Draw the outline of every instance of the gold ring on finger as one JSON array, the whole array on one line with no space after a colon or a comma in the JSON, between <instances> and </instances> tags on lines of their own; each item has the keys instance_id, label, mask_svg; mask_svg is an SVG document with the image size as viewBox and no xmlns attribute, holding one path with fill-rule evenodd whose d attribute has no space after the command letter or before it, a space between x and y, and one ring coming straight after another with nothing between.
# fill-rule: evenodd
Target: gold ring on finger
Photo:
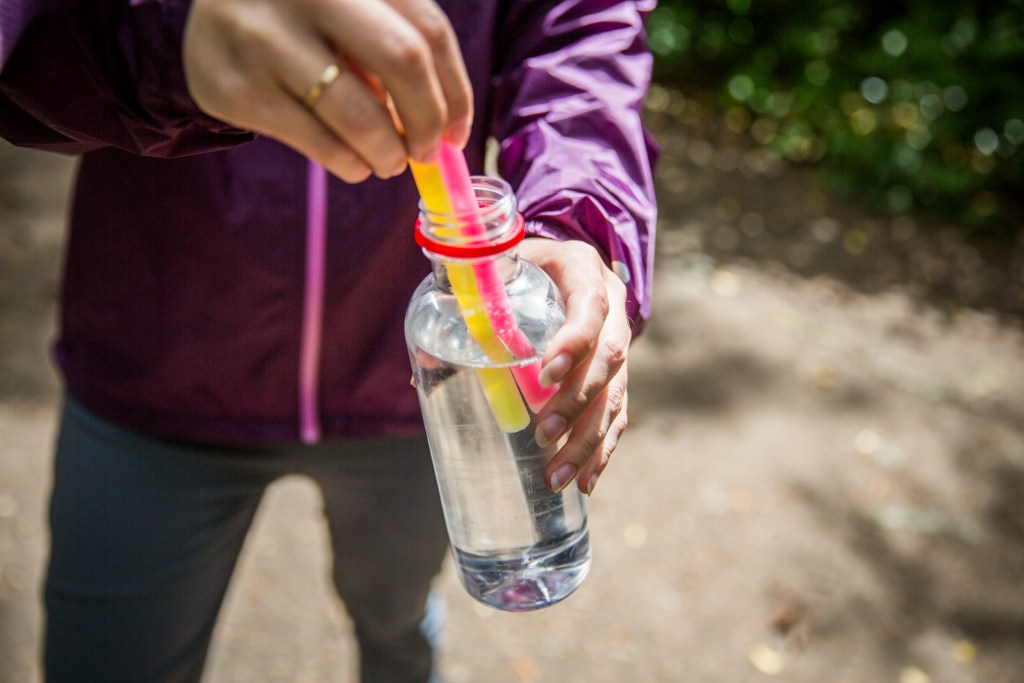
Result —
<instances>
[{"instance_id":1,"label":"gold ring on finger","mask_svg":"<svg viewBox=\"0 0 1024 683\"><path fill-rule=\"evenodd\" d=\"M332 63L325 68L317 79L308 90L302 100L302 104L308 109L312 109L322 96L325 89L331 85L340 76L341 71L337 63Z\"/></svg>"}]
</instances>

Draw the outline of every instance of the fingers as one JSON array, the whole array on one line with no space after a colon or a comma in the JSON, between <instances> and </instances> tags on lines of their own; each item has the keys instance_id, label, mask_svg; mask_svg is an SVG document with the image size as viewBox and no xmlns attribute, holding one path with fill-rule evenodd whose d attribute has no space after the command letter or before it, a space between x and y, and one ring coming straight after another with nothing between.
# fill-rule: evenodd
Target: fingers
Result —
<instances>
[{"instance_id":1,"label":"fingers","mask_svg":"<svg viewBox=\"0 0 1024 683\"><path fill-rule=\"evenodd\" d=\"M610 306L605 278L606 268L594 248L582 242L556 242L540 239L530 239L523 242L521 249L524 256L543 268L551 277L565 298L566 314L565 322L550 343L542 360L541 383L546 386L557 384L577 365L591 353L605 322Z\"/></svg>"},{"instance_id":2,"label":"fingers","mask_svg":"<svg viewBox=\"0 0 1024 683\"><path fill-rule=\"evenodd\" d=\"M418 29L430 48L436 72L444 97L448 113L448 124L445 131L445 137L460 148L464 146L468 140L473 115L473 95L468 75L454 31L448 18L433 2L421 0L391 0L391 4Z\"/></svg>"},{"instance_id":3,"label":"fingers","mask_svg":"<svg viewBox=\"0 0 1024 683\"><path fill-rule=\"evenodd\" d=\"M465 144L472 110L472 94L455 35L444 13L430 0L264 0L256 4L246 0L194 0L184 39L184 62L189 91L202 110L230 124L274 137L323 163L337 176L354 183L372 173L387 178L403 171L407 157L429 162L444 135L460 146ZM341 70L307 109L299 105L328 65L337 63ZM382 95L389 94L404 126L404 135L399 133Z\"/></svg>"},{"instance_id":4,"label":"fingers","mask_svg":"<svg viewBox=\"0 0 1024 683\"><path fill-rule=\"evenodd\" d=\"M431 0L394 0L390 3L361 0L336 0L317 3L317 27L338 50L378 77L393 101L404 128L407 153L415 160L429 162L436 153L442 137L454 121L449 114L449 97L455 111L465 116L471 99L468 80L454 33L445 15Z\"/></svg>"},{"instance_id":5,"label":"fingers","mask_svg":"<svg viewBox=\"0 0 1024 683\"><path fill-rule=\"evenodd\" d=\"M594 249L581 243L563 243L541 240L525 240L521 248L525 257L543 267L556 283L566 300L566 322L549 345L541 375L543 382L560 384L559 389L538 414L535 438L543 448L569 435L549 464L545 473L551 490L562 489L575 478L581 492L590 493L626 426L627 382L626 358L631 336L625 305L626 293L622 282L605 266Z\"/></svg>"},{"instance_id":6,"label":"fingers","mask_svg":"<svg viewBox=\"0 0 1024 683\"><path fill-rule=\"evenodd\" d=\"M592 494L600 477L608 463L628 422L627 372L624 365L609 384L583 414L573 427L567 440L548 464L545 474L550 489L556 492L562 490L575 478L579 491L587 495Z\"/></svg>"},{"instance_id":7,"label":"fingers","mask_svg":"<svg viewBox=\"0 0 1024 683\"><path fill-rule=\"evenodd\" d=\"M613 309L591 354L564 379L558 391L538 414L536 440L543 447L555 443L568 432L568 437L546 468L549 487L558 491L575 477L580 491L590 495L627 422L626 408L628 403L626 353L628 343L615 329L628 324L623 311L620 320L618 310L624 311L624 306Z\"/></svg>"},{"instance_id":8,"label":"fingers","mask_svg":"<svg viewBox=\"0 0 1024 683\"><path fill-rule=\"evenodd\" d=\"M326 169L348 183L358 183L368 178L374 171L356 152L317 119L310 117L304 107L290 98L282 97L272 108L275 125L286 127L287 133L279 138L293 148L322 165ZM277 130L262 130L259 125L254 125L252 130L274 136Z\"/></svg>"},{"instance_id":9,"label":"fingers","mask_svg":"<svg viewBox=\"0 0 1024 683\"><path fill-rule=\"evenodd\" d=\"M291 59L282 61L280 77L285 87L297 99L304 97L309 87L309 74L323 69L325 65L337 64L340 72L336 79L323 89L322 94L309 109L314 118L348 146L375 175L382 178L392 177L405 171L407 155L404 141L395 128L384 102L372 89L372 85L351 69L345 60L337 60L323 48L294 51Z\"/></svg>"},{"instance_id":10,"label":"fingers","mask_svg":"<svg viewBox=\"0 0 1024 683\"><path fill-rule=\"evenodd\" d=\"M185 32L183 59L189 91L198 106L208 114L232 125L276 138L319 162L336 175L349 182L359 182L369 176L373 169L333 130L299 102L307 89L334 59L319 39L291 14L283 13L272 2L253 4L227 0L194 0ZM343 73L338 80L325 88L324 95L337 86L346 87ZM303 68L311 68L311 75L298 75Z\"/></svg>"}]
</instances>

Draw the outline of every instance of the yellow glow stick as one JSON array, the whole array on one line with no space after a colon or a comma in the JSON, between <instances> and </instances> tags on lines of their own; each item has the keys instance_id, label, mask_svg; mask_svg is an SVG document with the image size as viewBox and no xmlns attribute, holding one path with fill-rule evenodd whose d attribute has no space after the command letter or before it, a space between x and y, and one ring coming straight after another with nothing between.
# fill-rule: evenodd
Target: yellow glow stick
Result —
<instances>
[{"instance_id":1,"label":"yellow glow stick","mask_svg":"<svg viewBox=\"0 0 1024 683\"><path fill-rule=\"evenodd\" d=\"M514 358L494 332L478 290L471 266L449 263L446 268L453 291L467 325L468 332L493 362L503 363L512 362ZM529 426L530 417L511 370L507 368L478 369L476 373L497 423L502 430L508 433L515 433ZM432 213L450 215L455 212L440 167L436 161L425 164L408 159L419 192L426 207ZM376 80L357 64L349 62L350 67L381 100L389 110L399 132L404 133L404 128L391 99Z\"/></svg>"},{"instance_id":2,"label":"yellow glow stick","mask_svg":"<svg viewBox=\"0 0 1024 683\"><path fill-rule=\"evenodd\" d=\"M450 263L445 266L451 287L465 319L469 333L493 363L508 363L515 360L494 332L478 290L472 267L468 265ZM529 425L530 417L509 367L497 368L477 369L476 373L497 423L503 431L510 433L521 431ZM433 213L449 215L454 212L439 166L434 163L424 164L410 160L410 165L416 184L427 210Z\"/></svg>"}]
</instances>

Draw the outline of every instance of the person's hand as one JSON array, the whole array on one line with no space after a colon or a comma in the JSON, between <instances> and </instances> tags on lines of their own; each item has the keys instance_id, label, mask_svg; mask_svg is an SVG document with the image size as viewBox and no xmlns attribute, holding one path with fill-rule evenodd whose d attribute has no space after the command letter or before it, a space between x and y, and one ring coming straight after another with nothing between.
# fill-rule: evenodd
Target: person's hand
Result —
<instances>
[{"instance_id":1,"label":"person's hand","mask_svg":"<svg viewBox=\"0 0 1024 683\"><path fill-rule=\"evenodd\" d=\"M537 415L537 442L545 448L568 432L569 436L547 466L545 475L549 488L558 492L576 478L578 489L589 496L607 464L627 423L627 353L631 339L631 330L626 313L626 292L624 284L605 265L596 250L588 244L576 241L561 242L542 238L528 238L520 245L520 255L546 270L558 287L566 302L566 321L551 342L542 360L541 383L547 385L561 382L557 392Z\"/></svg>"},{"instance_id":2,"label":"person's hand","mask_svg":"<svg viewBox=\"0 0 1024 683\"><path fill-rule=\"evenodd\" d=\"M433 159L443 135L460 148L467 142L472 113L472 92L457 40L446 16L432 0L194 0L184 36L184 69L191 96L204 112L231 125L271 136L304 153L347 182L360 182L372 174L387 178L403 172L408 157L425 162ZM381 95L389 93L405 132L400 134Z\"/></svg>"}]
</instances>

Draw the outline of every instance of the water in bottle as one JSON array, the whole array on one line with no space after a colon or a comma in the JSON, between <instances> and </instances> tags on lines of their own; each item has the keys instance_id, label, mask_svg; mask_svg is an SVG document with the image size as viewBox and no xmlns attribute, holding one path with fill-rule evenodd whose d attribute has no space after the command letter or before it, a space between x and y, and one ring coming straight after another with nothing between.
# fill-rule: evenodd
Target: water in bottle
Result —
<instances>
[{"instance_id":1,"label":"water in bottle","mask_svg":"<svg viewBox=\"0 0 1024 683\"><path fill-rule=\"evenodd\" d=\"M591 560L585 501L574 484L555 494L545 486L544 471L558 445L542 449L534 439L536 412L519 397L511 369L534 366L564 319L564 309L556 287L540 268L516 256L514 244L499 253L466 259L457 258L449 248L443 256L431 251L432 240L421 241L434 264L433 274L425 279L413 296L406 315L405 332L456 567L465 589L481 602L506 611L526 611L551 605L570 595L585 579ZM490 260L500 275L511 312L535 355L526 359L508 356L497 361L494 350L482 349L481 334L467 325L465 297L456 296L450 276L460 268L473 268L482 257ZM502 181L475 178L490 241L502 244L517 217L511 192ZM507 402L518 404L522 420L509 418ZM436 221L426 220L421 214L421 230L430 231Z\"/></svg>"}]
</instances>

